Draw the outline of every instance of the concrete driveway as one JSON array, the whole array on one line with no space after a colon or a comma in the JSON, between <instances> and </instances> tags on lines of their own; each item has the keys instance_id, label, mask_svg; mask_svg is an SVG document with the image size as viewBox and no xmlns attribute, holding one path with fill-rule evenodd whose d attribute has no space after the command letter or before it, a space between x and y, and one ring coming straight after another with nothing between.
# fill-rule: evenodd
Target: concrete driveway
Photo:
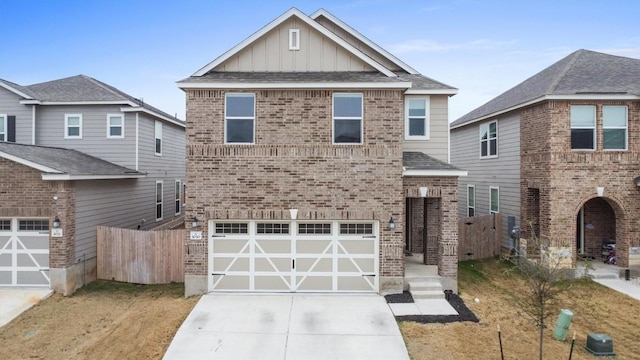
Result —
<instances>
[{"instance_id":1,"label":"concrete driveway","mask_svg":"<svg viewBox=\"0 0 640 360\"><path fill-rule=\"evenodd\" d=\"M377 295L279 294L208 294L203 296L177 332L164 357L165 360L200 359L335 359L409 359L408 353L394 317L384 298Z\"/></svg>"},{"instance_id":2,"label":"concrete driveway","mask_svg":"<svg viewBox=\"0 0 640 360\"><path fill-rule=\"evenodd\" d=\"M4 326L20 314L44 299L50 296L53 292L51 289L45 288L30 288L8 287L6 288L0 288L0 327Z\"/></svg>"}]
</instances>

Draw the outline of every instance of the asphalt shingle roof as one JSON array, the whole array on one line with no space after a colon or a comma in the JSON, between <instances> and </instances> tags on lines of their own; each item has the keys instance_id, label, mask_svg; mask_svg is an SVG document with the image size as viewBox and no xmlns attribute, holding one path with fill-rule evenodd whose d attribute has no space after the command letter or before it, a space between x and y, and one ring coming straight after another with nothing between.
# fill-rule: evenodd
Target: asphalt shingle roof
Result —
<instances>
[{"instance_id":1,"label":"asphalt shingle roof","mask_svg":"<svg viewBox=\"0 0 640 360\"><path fill-rule=\"evenodd\" d=\"M425 154L421 152L403 152L403 167L407 170L460 170L460 169L448 163L439 160Z\"/></svg>"},{"instance_id":2,"label":"asphalt shingle roof","mask_svg":"<svg viewBox=\"0 0 640 360\"><path fill-rule=\"evenodd\" d=\"M451 123L451 127L456 127L475 120L528 102L549 95L606 94L619 94L640 95L640 60L636 59L612 55L586 50L578 50L484 104Z\"/></svg>"},{"instance_id":3,"label":"asphalt shingle roof","mask_svg":"<svg viewBox=\"0 0 640 360\"><path fill-rule=\"evenodd\" d=\"M0 152L8 154L27 161L60 171L65 174L71 175L100 176L117 176L144 175L135 170L120 166L102 159L71 149L39 146L0 142Z\"/></svg>"}]
</instances>

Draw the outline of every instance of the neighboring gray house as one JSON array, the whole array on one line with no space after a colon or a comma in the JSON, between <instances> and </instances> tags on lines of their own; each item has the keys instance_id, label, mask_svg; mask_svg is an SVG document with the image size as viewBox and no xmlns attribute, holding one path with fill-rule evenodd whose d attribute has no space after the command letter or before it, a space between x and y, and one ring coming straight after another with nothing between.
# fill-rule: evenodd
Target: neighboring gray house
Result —
<instances>
[{"instance_id":1,"label":"neighboring gray house","mask_svg":"<svg viewBox=\"0 0 640 360\"><path fill-rule=\"evenodd\" d=\"M185 171L185 153L184 122L93 78L80 75L25 87L0 79L0 176L3 180L0 184L0 286L49 286L58 292L69 294L96 277L96 225L102 225L138 229L151 229L183 222L183 203Z\"/></svg>"},{"instance_id":2,"label":"neighboring gray house","mask_svg":"<svg viewBox=\"0 0 640 360\"><path fill-rule=\"evenodd\" d=\"M450 124L452 163L468 170L469 176L459 178L460 216L480 215L495 211L503 212L503 246L507 248L513 245L508 236L507 218L513 217L513 223L521 227L522 238L529 239L534 234L568 255L565 266L575 266L576 258L602 259L604 246L615 244L618 266L640 268L640 190L640 141L640 60L585 50L578 50Z\"/></svg>"}]
</instances>

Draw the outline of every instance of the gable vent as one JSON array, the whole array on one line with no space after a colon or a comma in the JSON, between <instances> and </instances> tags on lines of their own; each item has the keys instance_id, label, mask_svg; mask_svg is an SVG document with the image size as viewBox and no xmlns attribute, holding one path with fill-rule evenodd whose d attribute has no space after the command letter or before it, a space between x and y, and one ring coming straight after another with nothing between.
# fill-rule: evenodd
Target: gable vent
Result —
<instances>
[{"instance_id":1,"label":"gable vent","mask_svg":"<svg viewBox=\"0 0 640 360\"><path fill-rule=\"evenodd\" d=\"M299 50L300 48L300 30L298 29L290 29L289 32L289 50Z\"/></svg>"}]
</instances>

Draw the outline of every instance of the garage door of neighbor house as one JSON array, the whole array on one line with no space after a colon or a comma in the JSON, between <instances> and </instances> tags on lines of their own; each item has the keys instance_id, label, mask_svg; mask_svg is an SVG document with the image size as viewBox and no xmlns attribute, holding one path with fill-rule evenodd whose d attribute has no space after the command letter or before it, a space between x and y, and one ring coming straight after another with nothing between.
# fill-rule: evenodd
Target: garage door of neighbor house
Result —
<instances>
[{"instance_id":1,"label":"garage door of neighbor house","mask_svg":"<svg viewBox=\"0 0 640 360\"><path fill-rule=\"evenodd\" d=\"M259 221L209 221L209 291L304 292L378 292L378 271L379 227L377 222L353 222L331 221L317 222L295 221L265 222Z\"/></svg>"},{"instance_id":2,"label":"garage door of neighbor house","mask_svg":"<svg viewBox=\"0 0 640 360\"><path fill-rule=\"evenodd\" d=\"M49 219L45 218L0 218L0 286L49 286Z\"/></svg>"}]
</instances>

